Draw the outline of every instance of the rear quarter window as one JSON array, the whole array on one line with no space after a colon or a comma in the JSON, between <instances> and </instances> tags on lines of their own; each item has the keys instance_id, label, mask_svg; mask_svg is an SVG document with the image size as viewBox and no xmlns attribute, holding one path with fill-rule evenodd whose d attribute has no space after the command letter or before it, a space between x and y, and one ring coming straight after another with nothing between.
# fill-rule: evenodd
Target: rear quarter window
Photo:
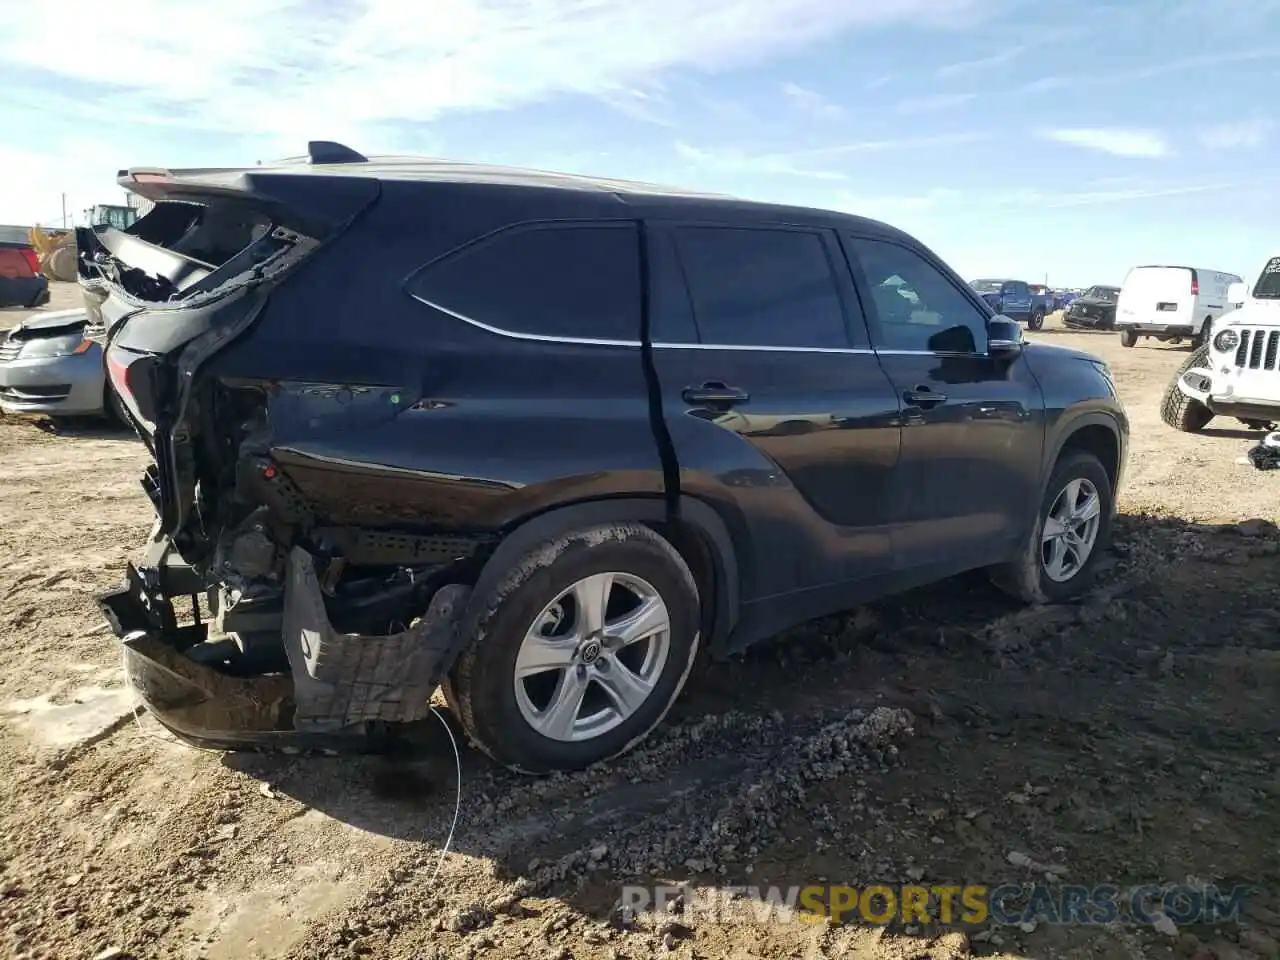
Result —
<instances>
[{"instance_id":1,"label":"rear quarter window","mask_svg":"<svg viewBox=\"0 0 1280 960\"><path fill-rule=\"evenodd\" d=\"M635 222L609 223L553 223L515 226L463 247L423 267L408 283L410 295L460 318L509 334L562 338L634 342L640 339L641 297L639 235Z\"/></svg>"}]
</instances>

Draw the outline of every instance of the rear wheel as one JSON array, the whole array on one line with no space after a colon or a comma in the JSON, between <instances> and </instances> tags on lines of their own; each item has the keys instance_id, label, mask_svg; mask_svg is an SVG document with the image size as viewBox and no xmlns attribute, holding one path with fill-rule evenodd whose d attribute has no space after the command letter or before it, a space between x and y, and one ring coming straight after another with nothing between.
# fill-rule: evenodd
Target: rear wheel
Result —
<instances>
[{"instance_id":1,"label":"rear wheel","mask_svg":"<svg viewBox=\"0 0 1280 960\"><path fill-rule=\"evenodd\" d=\"M1023 601L1031 603L1061 602L1077 596L1092 584L1097 561L1109 546L1114 508L1114 496L1110 477L1099 459L1085 450L1067 450L1059 459L1046 486L1033 530L1020 556L1011 562L992 569L991 578L998 587Z\"/></svg>"},{"instance_id":2,"label":"rear wheel","mask_svg":"<svg viewBox=\"0 0 1280 960\"><path fill-rule=\"evenodd\" d=\"M1136 331L1129 329L1121 331L1121 342L1123 347L1131 348L1136 345L1138 337Z\"/></svg>"},{"instance_id":3,"label":"rear wheel","mask_svg":"<svg viewBox=\"0 0 1280 960\"><path fill-rule=\"evenodd\" d=\"M475 745L506 766L529 774L581 768L630 750L661 721L685 684L699 647L700 608L695 580L680 554L660 535L639 524L614 524L571 532L540 544L486 586L482 578L470 605L474 612L462 626L470 640L444 685L446 700Z\"/></svg>"}]
</instances>

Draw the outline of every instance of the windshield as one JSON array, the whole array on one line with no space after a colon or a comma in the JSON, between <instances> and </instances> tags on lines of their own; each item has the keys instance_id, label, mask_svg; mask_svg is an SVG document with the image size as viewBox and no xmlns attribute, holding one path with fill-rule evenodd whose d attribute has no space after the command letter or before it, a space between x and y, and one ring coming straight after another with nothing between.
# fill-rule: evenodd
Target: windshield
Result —
<instances>
[{"instance_id":1,"label":"windshield","mask_svg":"<svg viewBox=\"0 0 1280 960\"><path fill-rule=\"evenodd\" d=\"M986 279L975 280L971 284L971 288L980 293L996 293L1000 292L1004 281L1000 280Z\"/></svg>"},{"instance_id":2,"label":"windshield","mask_svg":"<svg viewBox=\"0 0 1280 960\"><path fill-rule=\"evenodd\" d=\"M1083 296L1087 297L1115 302L1118 298L1120 288L1103 286L1096 286L1088 289Z\"/></svg>"},{"instance_id":3,"label":"windshield","mask_svg":"<svg viewBox=\"0 0 1280 960\"><path fill-rule=\"evenodd\" d=\"M1280 256L1271 259L1263 269L1252 294L1253 298L1257 299L1280 300Z\"/></svg>"}]
</instances>

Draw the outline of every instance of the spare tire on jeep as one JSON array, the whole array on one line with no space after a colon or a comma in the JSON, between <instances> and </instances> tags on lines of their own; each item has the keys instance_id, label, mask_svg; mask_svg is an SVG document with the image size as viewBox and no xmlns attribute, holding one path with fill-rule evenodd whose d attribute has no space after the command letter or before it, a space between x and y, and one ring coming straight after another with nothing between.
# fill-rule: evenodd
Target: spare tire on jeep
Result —
<instances>
[{"instance_id":1,"label":"spare tire on jeep","mask_svg":"<svg viewBox=\"0 0 1280 960\"><path fill-rule=\"evenodd\" d=\"M1194 367L1202 367L1208 364L1209 346L1205 344L1194 349L1172 377L1161 400L1161 417L1166 424L1182 432L1199 432L1214 418L1213 412L1201 402L1185 395L1179 388L1178 383L1183 374Z\"/></svg>"}]
</instances>

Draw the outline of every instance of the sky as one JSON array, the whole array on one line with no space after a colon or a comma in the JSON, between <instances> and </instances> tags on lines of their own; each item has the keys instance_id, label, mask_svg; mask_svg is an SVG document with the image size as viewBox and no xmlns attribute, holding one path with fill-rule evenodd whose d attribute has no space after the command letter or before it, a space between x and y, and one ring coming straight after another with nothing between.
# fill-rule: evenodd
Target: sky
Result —
<instances>
[{"instance_id":1,"label":"sky","mask_svg":"<svg viewBox=\"0 0 1280 960\"><path fill-rule=\"evenodd\" d=\"M58 4L26 4L0 33L0 224L61 223L64 193L71 218L96 203L123 202L114 174L119 168L245 165L303 153L308 139L339 140L366 154L417 154L654 181L776 202L837 209L885 221L912 233L968 278L999 276L1068 287L1117 282L1137 263L1178 263L1250 275L1280 247L1275 210L1280 193L1280 0L1079 0L1061 5L1019 0L429 0L218 0L132 0L124 17L94 0L67 0Z\"/></svg>"}]
</instances>

